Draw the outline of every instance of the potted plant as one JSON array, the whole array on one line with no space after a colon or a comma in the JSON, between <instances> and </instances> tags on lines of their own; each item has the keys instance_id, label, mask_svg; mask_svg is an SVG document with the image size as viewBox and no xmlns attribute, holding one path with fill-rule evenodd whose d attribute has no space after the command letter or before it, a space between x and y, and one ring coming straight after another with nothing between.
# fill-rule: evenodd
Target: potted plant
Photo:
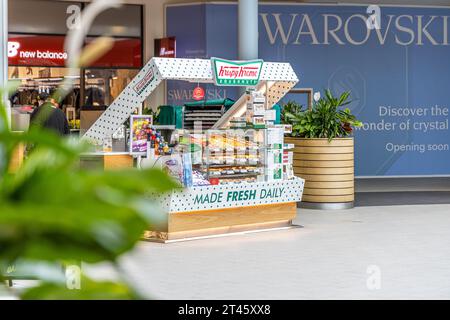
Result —
<instances>
[{"instance_id":1,"label":"potted plant","mask_svg":"<svg viewBox=\"0 0 450 320\"><path fill-rule=\"evenodd\" d=\"M293 102L289 102L283 109L282 120L287 124L291 124L293 129L291 136L286 138L286 142L294 144L294 168L295 174L300 176L306 180L303 196L304 206L315 208L346 208L353 207L354 197L354 140L351 136L354 127L358 127L362 125L351 112L349 108L343 108L350 103L349 99L350 93L345 91L338 97L334 97L330 90L325 90L324 97L320 98L320 93L314 94L314 102L311 109L305 109Z\"/></svg>"}]
</instances>

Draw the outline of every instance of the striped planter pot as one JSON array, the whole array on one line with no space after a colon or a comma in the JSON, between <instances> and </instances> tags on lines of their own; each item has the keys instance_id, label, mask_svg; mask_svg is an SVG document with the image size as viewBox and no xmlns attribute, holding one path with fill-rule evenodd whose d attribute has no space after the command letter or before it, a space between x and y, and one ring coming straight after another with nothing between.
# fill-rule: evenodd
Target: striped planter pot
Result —
<instances>
[{"instance_id":1,"label":"striped planter pot","mask_svg":"<svg viewBox=\"0 0 450 320\"><path fill-rule=\"evenodd\" d=\"M286 137L284 141L295 145L294 154L294 174L306 180L302 201L310 203L321 203L325 204L338 203L354 203L354 142L353 138L344 138L334 139L330 142L326 139L310 139Z\"/></svg>"}]
</instances>

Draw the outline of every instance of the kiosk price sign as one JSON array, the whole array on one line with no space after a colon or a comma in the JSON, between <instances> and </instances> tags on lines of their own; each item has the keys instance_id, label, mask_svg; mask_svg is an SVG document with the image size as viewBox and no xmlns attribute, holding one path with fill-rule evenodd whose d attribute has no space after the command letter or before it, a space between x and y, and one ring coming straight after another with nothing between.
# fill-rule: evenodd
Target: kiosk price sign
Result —
<instances>
[{"instance_id":1,"label":"kiosk price sign","mask_svg":"<svg viewBox=\"0 0 450 320\"><path fill-rule=\"evenodd\" d=\"M259 82L262 68L264 63L262 59L247 61L233 61L216 58L211 58L215 84L219 86L256 86Z\"/></svg>"}]
</instances>

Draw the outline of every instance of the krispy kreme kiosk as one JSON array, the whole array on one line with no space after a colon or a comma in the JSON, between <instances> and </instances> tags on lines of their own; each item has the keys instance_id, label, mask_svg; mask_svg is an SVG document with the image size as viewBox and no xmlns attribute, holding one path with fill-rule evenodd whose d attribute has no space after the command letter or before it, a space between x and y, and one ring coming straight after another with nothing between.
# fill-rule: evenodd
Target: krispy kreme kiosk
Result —
<instances>
[{"instance_id":1,"label":"krispy kreme kiosk","mask_svg":"<svg viewBox=\"0 0 450 320\"><path fill-rule=\"evenodd\" d=\"M209 130L178 130L174 135L178 146L173 154L157 157L147 152L144 162L157 163L185 187L166 195L159 195L156 200L162 207L166 223L158 230L149 230L143 235L146 240L169 242L239 233L286 229L296 227L292 222L296 216L297 204L302 198L304 180L293 175L291 145L284 143L285 126L274 124L274 111L270 110L299 80L289 63L265 62L261 60L243 61L230 61L217 58L205 59L152 58L119 96L86 133L83 138L100 145L106 137L111 136L164 80L181 80L196 83L213 83L219 86L243 86L248 89Z\"/></svg>"}]
</instances>

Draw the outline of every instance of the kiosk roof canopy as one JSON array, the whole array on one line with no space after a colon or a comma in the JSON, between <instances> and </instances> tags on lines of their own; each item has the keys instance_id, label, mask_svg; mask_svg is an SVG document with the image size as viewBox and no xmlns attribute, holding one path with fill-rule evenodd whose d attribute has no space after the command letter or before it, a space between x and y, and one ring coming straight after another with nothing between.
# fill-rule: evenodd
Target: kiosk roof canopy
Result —
<instances>
[{"instance_id":1,"label":"kiosk roof canopy","mask_svg":"<svg viewBox=\"0 0 450 320\"><path fill-rule=\"evenodd\" d=\"M97 120L82 138L101 144L106 137L110 137L129 117L160 84L164 80L182 80L197 83L214 83L214 75L211 60L207 59L161 58L152 58L141 70L103 114ZM266 96L269 109L275 104L299 82L298 78L291 65L287 63L264 62L260 70L259 81L255 88ZM226 126L231 118L235 116L241 116L244 112L246 103L245 96L242 96L213 127L218 128Z\"/></svg>"}]
</instances>

